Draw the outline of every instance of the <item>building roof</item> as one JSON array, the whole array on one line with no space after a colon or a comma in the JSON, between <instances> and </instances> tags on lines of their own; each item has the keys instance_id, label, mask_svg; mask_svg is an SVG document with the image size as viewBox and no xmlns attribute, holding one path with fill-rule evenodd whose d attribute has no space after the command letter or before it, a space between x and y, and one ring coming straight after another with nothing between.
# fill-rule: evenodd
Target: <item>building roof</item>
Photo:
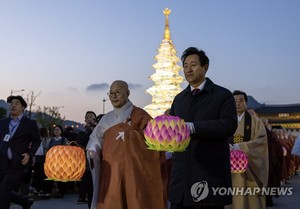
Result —
<instances>
[{"instance_id":1,"label":"building roof","mask_svg":"<svg viewBox=\"0 0 300 209\"><path fill-rule=\"evenodd\" d=\"M300 104L288 104L284 105L266 105L257 109L256 110L257 113L267 113L265 114L272 113L300 113Z\"/></svg>"},{"instance_id":2,"label":"building roof","mask_svg":"<svg viewBox=\"0 0 300 209\"><path fill-rule=\"evenodd\" d=\"M289 104L271 105L265 104L260 103L253 98L252 96L248 96L248 101L247 105L249 109L256 109L254 110L258 113L272 114L273 113L300 113L300 103L296 104Z\"/></svg>"},{"instance_id":3,"label":"building roof","mask_svg":"<svg viewBox=\"0 0 300 209\"><path fill-rule=\"evenodd\" d=\"M247 99L248 97L247 107L250 109L255 109L255 110L264 106L266 105L264 104L262 104L260 103L251 96L248 95Z\"/></svg>"}]
</instances>

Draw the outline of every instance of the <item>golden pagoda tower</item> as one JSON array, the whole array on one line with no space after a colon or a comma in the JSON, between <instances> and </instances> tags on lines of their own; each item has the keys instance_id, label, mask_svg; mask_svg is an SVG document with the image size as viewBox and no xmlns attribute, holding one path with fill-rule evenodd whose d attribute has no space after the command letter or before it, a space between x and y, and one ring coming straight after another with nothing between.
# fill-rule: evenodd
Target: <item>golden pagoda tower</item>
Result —
<instances>
[{"instance_id":1,"label":"golden pagoda tower","mask_svg":"<svg viewBox=\"0 0 300 209\"><path fill-rule=\"evenodd\" d=\"M183 81L183 77L178 74L181 68L177 63L181 60L176 56L177 52L174 46L172 41L171 36L168 17L171 12L167 7L163 12L165 16L166 21L165 26L164 37L157 52L159 53L154 57L157 62L153 66L156 72L148 78L154 82L154 86L153 86L145 91L152 96L152 103L143 108L153 117L163 114L166 110L170 108L174 98L182 89L180 85Z\"/></svg>"}]
</instances>

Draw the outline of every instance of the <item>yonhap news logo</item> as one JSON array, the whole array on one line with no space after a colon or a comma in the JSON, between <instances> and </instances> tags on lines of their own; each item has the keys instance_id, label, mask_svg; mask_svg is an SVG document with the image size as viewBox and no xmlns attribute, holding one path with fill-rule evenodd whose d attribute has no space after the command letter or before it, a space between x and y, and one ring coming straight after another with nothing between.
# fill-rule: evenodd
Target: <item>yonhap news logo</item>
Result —
<instances>
[{"instance_id":1,"label":"yonhap news logo","mask_svg":"<svg viewBox=\"0 0 300 209\"><path fill-rule=\"evenodd\" d=\"M289 196L293 194L293 187L261 187L263 188L257 187L250 188L238 187L227 188L225 187L212 187L213 195L234 195L232 196L240 195L244 196L249 195L270 195Z\"/></svg>"},{"instance_id":2,"label":"yonhap news logo","mask_svg":"<svg viewBox=\"0 0 300 209\"><path fill-rule=\"evenodd\" d=\"M200 181L202 182L197 182L192 185L191 190L191 194L193 198L194 203L195 202L198 202L207 197L209 193L208 183L205 181Z\"/></svg>"},{"instance_id":3,"label":"yonhap news logo","mask_svg":"<svg viewBox=\"0 0 300 209\"><path fill-rule=\"evenodd\" d=\"M223 187L213 187L209 188L208 185L207 181L201 181L193 184L190 191L194 202L198 202L206 198L211 190L212 191L212 195L216 195L220 196L229 195L237 196L237 195L241 196L258 195L270 195L289 196L293 194L293 187L261 187L263 188L257 187L229 187L231 188Z\"/></svg>"}]
</instances>

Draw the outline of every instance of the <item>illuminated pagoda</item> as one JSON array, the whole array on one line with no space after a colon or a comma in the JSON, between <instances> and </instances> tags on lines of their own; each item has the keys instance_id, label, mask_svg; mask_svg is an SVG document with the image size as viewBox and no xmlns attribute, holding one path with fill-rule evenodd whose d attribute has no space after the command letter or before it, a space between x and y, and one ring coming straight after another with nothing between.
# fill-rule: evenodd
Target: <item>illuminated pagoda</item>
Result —
<instances>
[{"instance_id":1,"label":"illuminated pagoda","mask_svg":"<svg viewBox=\"0 0 300 209\"><path fill-rule=\"evenodd\" d=\"M163 114L166 110L170 108L174 98L182 89L180 85L184 80L182 76L178 75L181 68L177 63L181 60L176 56L177 52L174 46L172 41L171 36L168 17L171 12L167 7L163 12L165 16L166 20L164 35L164 39L162 41L158 50L158 54L154 57L157 62L153 66L156 72L148 78L154 82L154 86L153 86L145 91L152 96L152 103L143 108L153 117Z\"/></svg>"}]
</instances>

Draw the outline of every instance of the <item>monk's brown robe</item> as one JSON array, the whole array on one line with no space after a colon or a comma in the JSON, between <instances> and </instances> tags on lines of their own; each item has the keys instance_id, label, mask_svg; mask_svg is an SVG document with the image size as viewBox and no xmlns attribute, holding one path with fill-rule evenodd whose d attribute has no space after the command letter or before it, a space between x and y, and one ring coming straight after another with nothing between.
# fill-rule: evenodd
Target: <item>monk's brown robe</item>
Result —
<instances>
[{"instance_id":1,"label":"monk's brown robe","mask_svg":"<svg viewBox=\"0 0 300 209\"><path fill-rule=\"evenodd\" d=\"M269 159L269 173L268 186L271 187L280 187L281 175L283 160L283 153L282 146L280 142L275 135L271 131L267 130L266 129L268 137Z\"/></svg>"},{"instance_id":2,"label":"monk's brown robe","mask_svg":"<svg viewBox=\"0 0 300 209\"><path fill-rule=\"evenodd\" d=\"M289 177L288 169L289 167L290 155L289 153L291 152L291 148L287 142L286 138L282 136L278 138L280 139L279 140L281 144L285 150L285 152L283 152L283 159L282 176L282 180L285 182Z\"/></svg>"},{"instance_id":3,"label":"monk's brown robe","mask_svg":"<svg viewBox=\"0 0 300 209\"><path fill-rule=\"evenodd\" d=\"M104 132L103 153L100 173L100 185L99 200L97 205L97 209L165 209L167 204L166 201L166 194L167 172L165 160L165 156L163 152L149 151L145 143L145 139L143 135L143 131L151 117L142 109L134 107L130 117L127 122L117 124L110 128ZM116 140L117 136L124 131L124 140Z\"/></svg>"},{"instance_id":4,"label":"monk's brown robe","mask_svg":"<svg viewBox=\"0 0 300 209\"><path fill-rule=\"evenodd\" d=\"M282 173L283 165L283 153L282 146L276 135L266 128L267 135L268 141L269 161L269 168L268 183L268 187L273 188L271 187L276 187L278 188L282 185L280 185ZM266 195L267 206L271 206L273 205L273 201L272 196L278 197L278 193Z\"/></svg>"}]
</instances>

